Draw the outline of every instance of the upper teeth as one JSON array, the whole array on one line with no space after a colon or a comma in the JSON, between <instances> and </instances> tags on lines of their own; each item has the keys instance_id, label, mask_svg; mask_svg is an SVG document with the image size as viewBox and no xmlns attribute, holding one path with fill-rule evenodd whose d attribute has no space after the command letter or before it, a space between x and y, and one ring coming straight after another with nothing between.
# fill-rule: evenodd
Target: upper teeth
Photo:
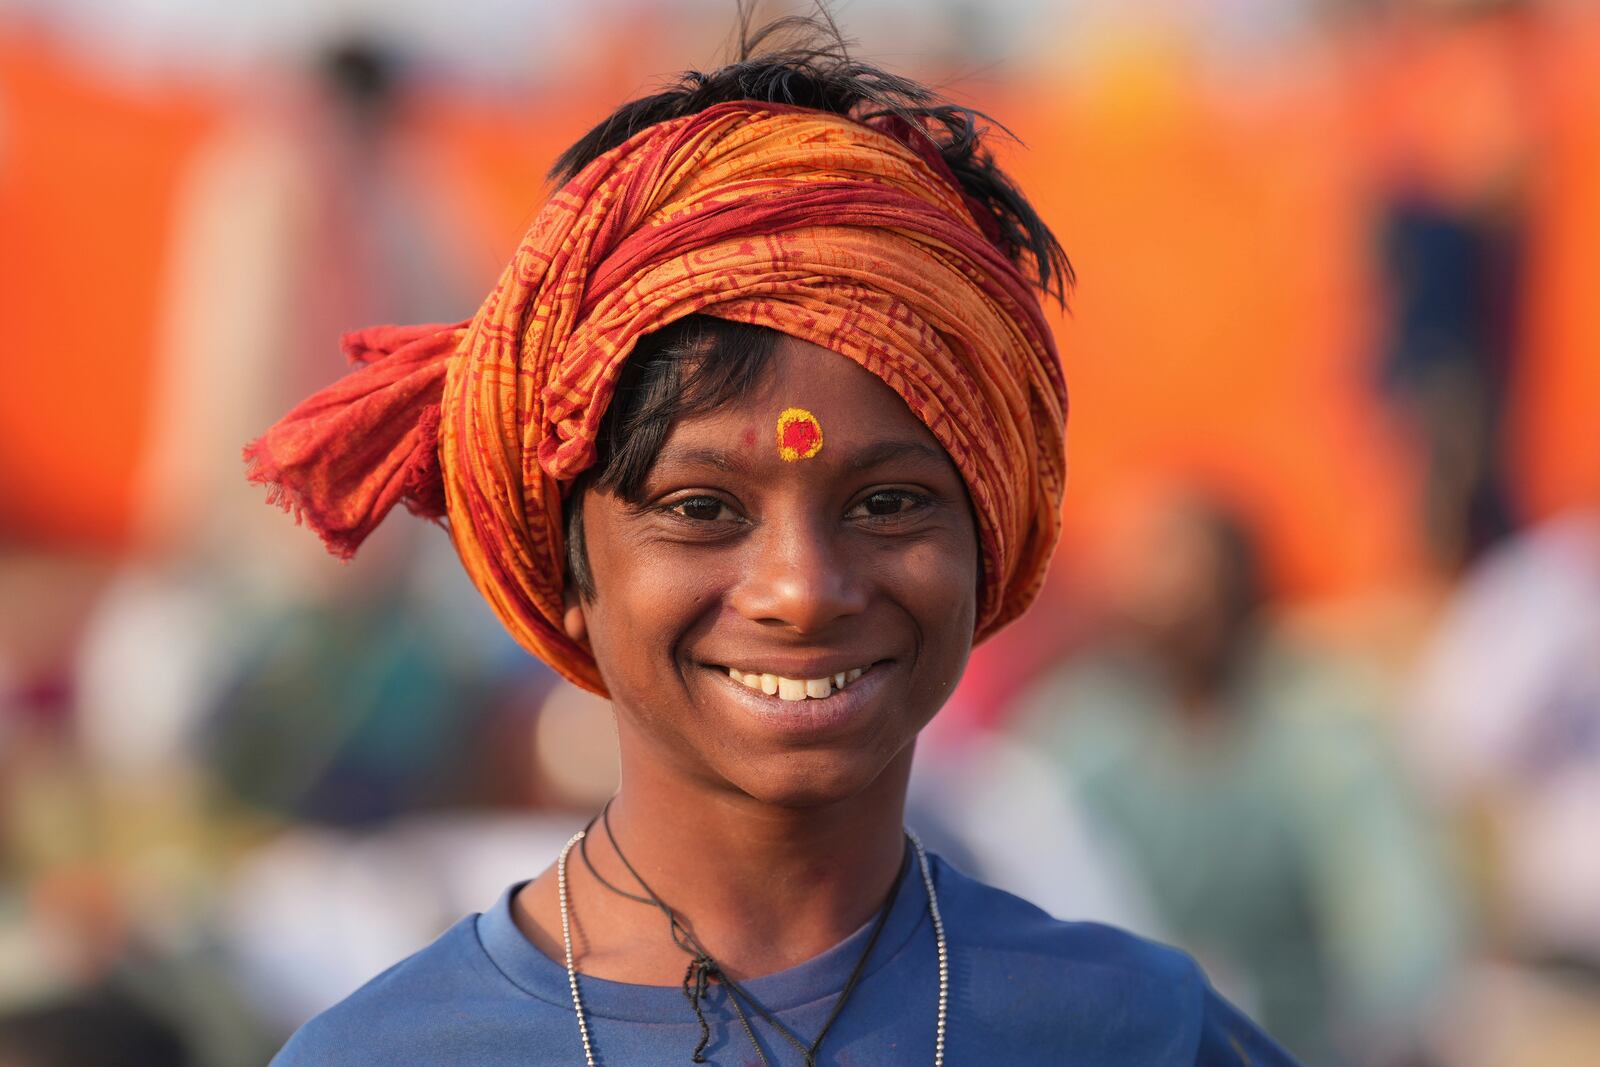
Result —
<instances>
[{"instance_id":1,"label":"upper teeth","mask_svg":"<svg viewBox=\"0 0 1600 1067\"><path fill-rule=\"evenodd\" d=\"M729 668L730 678L752 688L786 701L827 698L836 689L841 689L862 675L867 668L857 668L818 678L794 679L767 673L748 673L735 668Z\"/></svg>"}]
</instances>

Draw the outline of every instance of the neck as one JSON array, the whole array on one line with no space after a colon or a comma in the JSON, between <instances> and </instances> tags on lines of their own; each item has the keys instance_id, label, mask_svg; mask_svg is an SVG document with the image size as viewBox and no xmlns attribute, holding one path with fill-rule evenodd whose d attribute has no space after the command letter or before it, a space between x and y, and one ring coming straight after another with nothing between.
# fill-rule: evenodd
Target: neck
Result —
<instances>
[{"instance_id":1,"label":"neck","mask_svg":"<svg viewBox=\"0 0 1600 1067\"><path fill-rule=\"evenodd\" d=\"M588 858L600 876L619 889L644 895L622 857L726 972L738 980L773 973L817 956L872 920L885 902L904 857L903 811L912 752L906 750L860 796L803 809L774 805L740 794L699 790L690 782L624 769L623 787L609 809L615 849L601 821L587 835ZM601 977L652 984L680 982L688 957L672 940L667 919L658 909L625 899L603 886L575 852L568 865L575 912L584 931L584 971Z\"/></svg>"}]
</instances>

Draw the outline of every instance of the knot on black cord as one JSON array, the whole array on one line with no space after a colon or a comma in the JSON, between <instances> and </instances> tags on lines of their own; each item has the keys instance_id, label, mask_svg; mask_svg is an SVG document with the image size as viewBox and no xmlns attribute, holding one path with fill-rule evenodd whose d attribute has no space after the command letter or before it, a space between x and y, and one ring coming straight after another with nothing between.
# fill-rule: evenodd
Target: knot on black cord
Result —
<instances>
[{"instance_id":1,"label":"knot on black cord","mask_svg":"<svg viewBox=\"0 0 1600 1067\"><path fill-rule=\"evenodd\" d=\"M704 1051L709 1046L710 1028L704 1013L703 1002L712 982L721 979L720 969L710 955L700 952L692 959L687 968L683 984L683 990L694 1011L701 1033L692 1055L693 1063L705 1063Z\"/></svg>"}]
</instances>

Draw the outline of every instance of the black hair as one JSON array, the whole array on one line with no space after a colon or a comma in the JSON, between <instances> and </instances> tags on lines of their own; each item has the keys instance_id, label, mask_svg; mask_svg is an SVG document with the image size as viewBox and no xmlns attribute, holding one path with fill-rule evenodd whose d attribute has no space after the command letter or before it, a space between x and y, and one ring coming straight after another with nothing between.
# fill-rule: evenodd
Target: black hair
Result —
<instances>
[{"instance_id":1,"label":"black hair","mask_svg":"<svg viewBox=\"0 0 1600 1067\"><path fill-rule=\"evenodd\" d=\"M649 126L737 100L800 106L859 119L896 118L940 154L995 243L1045 294L1064 306L1066 290L1075 282L1073 269L1057 239L984 146L983 113L942 100L928 87L850 58L848 43L823 7L815 15L783 17L753 30L748 7L741 5L735 61L711 72L687 71L663 91L624 104L560 155L549 176L563 184L599 156ZM583 539L582 504L586 489L601 487L637 504L645 478L672 425L680 418L707 412L760 384L781 334L764 328L694 314L642 338L624 365L614 397L600 425L595 464L573 484L566 506L567 562L570 580L585 600L596 594Z\"/></svg>"}]
</instances>

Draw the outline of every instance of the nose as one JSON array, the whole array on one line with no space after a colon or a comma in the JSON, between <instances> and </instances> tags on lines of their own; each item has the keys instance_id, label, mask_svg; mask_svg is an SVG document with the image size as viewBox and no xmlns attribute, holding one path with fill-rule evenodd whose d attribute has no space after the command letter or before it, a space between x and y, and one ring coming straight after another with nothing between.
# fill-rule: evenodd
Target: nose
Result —
<instances>
[{"instance_id":1,"label":"nose","mask_svg":"<svg viewBox=\"0 0 1600 1067\"><path fill-rule=\"evenodd\" d=\"M769 519L746 544L750 555L742 577L731 598L732 606L744 617L764 624L781 626L799 634L819 633L838 620L863 612L867 602L866 578L861 569L866 561L845 551L837 532L823 522L797 519L778 521Z\"/></svg>"}]
</instances>

